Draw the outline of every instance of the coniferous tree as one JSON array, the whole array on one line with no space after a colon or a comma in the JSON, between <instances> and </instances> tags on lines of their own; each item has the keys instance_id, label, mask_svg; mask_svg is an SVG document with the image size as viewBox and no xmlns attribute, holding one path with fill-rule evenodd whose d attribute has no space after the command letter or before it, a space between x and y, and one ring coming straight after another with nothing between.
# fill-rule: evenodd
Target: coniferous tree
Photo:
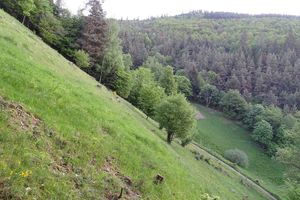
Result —
<instances>
[{"instance_id":1,"label":"coniferous tree","mask_svg":"<svg viewBox=\"0 0 300 200\"><path fill-rule=\"evenodd\" d=\"M90 7L89 16L85 17L83 30L80 38L78 41L80 47L90 55L92 64L95 65L96 63L100 64L101 59L103 58L105 46L106 45L107 33L108 28L105 19L105 15L101 4L99 0L89 0L86 7Z\"/></svg>"}]
</instances>

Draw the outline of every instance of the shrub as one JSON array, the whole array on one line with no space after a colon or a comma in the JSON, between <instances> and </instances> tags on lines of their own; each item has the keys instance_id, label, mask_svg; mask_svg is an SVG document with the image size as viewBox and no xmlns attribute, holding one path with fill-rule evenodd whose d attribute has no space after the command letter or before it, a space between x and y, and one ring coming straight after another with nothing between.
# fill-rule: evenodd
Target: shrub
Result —
<instances>
[{"instance_id":1,"label":"shrub","mask_svg":"<svg viewBox=\"0 0 300 200\"><path fill-rule=\"evenodd\" d=\"M191 143L193 140L193 138L189 136L181 140L181 146L184 147Z\"/></svg>"},{"instance_id":2,"label":"shrub","mask_svg":"<svg viewBox=\"0 0 300 200\"><path fill-rule=\"evenodd\" d=\"M86 68L90 67L90 60L89 56L86 52L82 50L79 50L74 53L74 58L77 66L81 68Z\"/></svg>"},{"instance_id":3,"label":"shrub","mask_svg":"<svg viewBox=\"0 0 300 200\"><path fill-rule=\"evenodd\" d=\"M196 152L195 155L195 159L198 160L203 160L204 158L204 156L198 152Z\"/></svg>"},{"instance_id":4,"label":"shrub","mask_svg":"<svg viewBox=\"0 0 300 200\"><path fill-rule=\"evenodd\" d=\"M225 153L225 158L232 162L237 164L238 165L242 167L247 167L249 163L247 154L244 152L238 149L230 149L232 150L227 150Z\"/></svg>"},{"instance_id":5,"label":"shrub","mask_svg":"<svg viewBox=\"0 0 300 200\"><path fill-rule=\"evenodd\" d=\"M208 163L209 165L210 163L210 158L204 158L204 161Z\"/></svg>"}]
</instances>

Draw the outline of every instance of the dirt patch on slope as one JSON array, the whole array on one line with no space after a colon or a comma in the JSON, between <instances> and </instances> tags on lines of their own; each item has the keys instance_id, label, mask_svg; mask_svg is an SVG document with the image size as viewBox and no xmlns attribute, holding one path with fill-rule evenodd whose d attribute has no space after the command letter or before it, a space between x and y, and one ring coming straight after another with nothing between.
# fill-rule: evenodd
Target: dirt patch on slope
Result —
<instances>
[{"instance_id":1,"label":"dirt patch on slope","mask_svg":"<svg viewBox=\"0 0 300 200\"><path fill-rule=\"evenodd\" d=\"M117 168L113 166L113 158L109 157L107 157L105 162L103 166L102 165L102 170L111 177L120 180L121 184L120 186L121 186L120 192L118 193L113 192L108 188L105 189L105 198L109 200L115 200L119 199L128 200L137 200L141 198L142 197L138 194L140 193L135 192L133 186L133 182L130 177L124 176L126 175L121 174ZM109 182L109 180L106 181Z\"/></svg>"},{"instance_id":2,"label":"dirt patch on slope","mask_svg":"<svg viewBox=\"0 0 300 200\"><path fill-rule=\"evenodd\" d=\"M9 123L12 127L16 128L16 126L19 130L19 128L23 131L29 131L33 132L35 129L41 125L41 120L37 117L35 116L31 113L25 110L23 106L19 104L15 103L12 103L3 99L4 98L0 97L0 108L1 108L9 113Z\"/></svg>"},{"instance_id":3,"label":"dirt patch on slope","mask_svg":"<svg viewBox=\"0 0 300 200\"><path fill-rule=\"evenodd\" d=\"M205 119L205 117L201 112L197 112L196 116L195 117L196 120L201 120Z\"/></svg>"}]
</instances>

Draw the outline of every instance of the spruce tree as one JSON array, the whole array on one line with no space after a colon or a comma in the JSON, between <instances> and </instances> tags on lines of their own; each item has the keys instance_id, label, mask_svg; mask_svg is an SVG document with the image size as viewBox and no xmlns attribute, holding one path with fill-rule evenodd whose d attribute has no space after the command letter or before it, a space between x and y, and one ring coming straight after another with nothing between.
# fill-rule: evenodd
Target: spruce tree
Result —
<instances>
[{"instance_id":1,"label":"spruce tree","mask_svg":"<svg viewBox=\"0 0 300 200\"><path fill-rule=\"evenodd\" d=\"M101 4L99 0L89 0L87 3L87 7L91 8L90 9L89 14L85 19L84 27L82 32L81 37L78 41L80 47L91 56L91 62L94 66L97 62L100 62L103 56L106 42L107 29L107 24L105 20L105 15Z\"/></svg>"}]
</instances>

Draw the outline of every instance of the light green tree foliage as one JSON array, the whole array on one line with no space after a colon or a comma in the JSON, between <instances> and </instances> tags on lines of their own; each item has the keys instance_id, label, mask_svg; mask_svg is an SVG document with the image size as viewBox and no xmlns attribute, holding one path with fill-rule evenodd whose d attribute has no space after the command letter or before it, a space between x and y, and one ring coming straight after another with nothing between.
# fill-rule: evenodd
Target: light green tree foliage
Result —
<instances>
[{"instance_id":1,"label":"light green tree foliage","mask_svg":"<svg viewBox=\"0 0 300 200\"><path fill-rule=\"evenodd\" d=\"M289 170L286 172L287 179L290 183L289 199L292 200L296 200L300 199L300 146L300 123L297 123L292 130L288 131L290 140L290 145L287 146L283 148L279 148L277 152L277 160L289 166L285 169Z\"/></svg>"},{"instance_id":2,"label":"light green tree foliage","mask_svg":"<svg viewBox=\"0 0 300 200\"><path fill-rule=\"evenodd\" d=\"M159 123L161 128L165 128L167 132L167 143L171 143L174 138L174 137L178 137L182 139L186 138L192 129L195 122L194 115L195 115L194 111L192 107L187 101L185 97L181 94L176 94L178 95L173 95L168 97L157 107L156 118Z\"/></svg>"},{"instance_id":3,"label":"light green tree foliage","mask_svg":"<svg viewBox=\"0 0 300 200\"><path fill-rule=\"evenodd\" d=\"M132 63L131 56L127 54L123 54L121 43L119 36L119 28L116 22L112 21L110 24L107 39L108 37L107 45L104 51L104 55L101 63L98 63L96 69L100 74L99 81L110 88L114 90L121 96L124 98L128 97L132 88L132 76L130 70Z\"/></svg>"},{"instance_id":4,"label":"light green tree foliage","mask_svg":"<svg viewBox=\"0 0 300 200\"><path fill-rule=\"evenodd\" d=\"M153 56L149 56L145 62L144 61L143 67L151 69L151 70L154 75L155 80L158 81L160 80L160 78L162 75L164 71L163 70L164 67L160 62L158 58Z\"/></svg>"},{"instance_id":5,"label":"light green tree foliage","mask_svg":"<svg viewBox=\"0 0 300 200\"><path fill-rule=\"evenodd\" d=\"M107 37L107 45L104 51L104 56L101 63L98 63L97 68L97 70L100 74L99 82L100 82L110 87L113 87L115 82L117 78L117 74L116 73L119 67L120 68L125 68L124 64L122 47L121 45L121 41L119 37L119 28L115 21L110 23L108 34Z\"/></svg>"},{"instance_id":6,"label":"light green tree foliage","mask_svg":"<svg viewBox=\"0 0 300 200\"><path fill-rule=\"evenodd\" d=\"M248 106L246 101L245 100L237 90L229 90L223 97L221 100L221 105L223 109L224 112L231 118L236 120L240 120L244 117Z\"/></svg>"},{"instance_id":7,"label":"light green tree foliage","mask_svg":"<svg viewBox=\"0 0 300 200\"><path fill-rule=\"evenodd\" d=\"M263 120L259 121L261 122L256 123L255 127L252 134L252 138L256 141L268 148L271 145L273 136L272 126L267 121Z\"/></svg>"},{"instance_id":8,"label":"light green tree foliage","mask_svg":"<svg viewBox=\"0 0 300 200\"><path fill-rule=\"evenodd\" d=\"M153 117L155 114L155 109L165 96L164 89L157 85L153 83L143 83L142 86L139 91L138 102L138 107L148 116Z\"/></svg>"},{"instance_id":9,"label":"light green tree foliage","mask_svg":"<svg viewBox=\"0 0 300 200\"><path fill-rule=\"evenodd\" d=\"M130 70L133 65L132 58L130 54L123 54L123 59L124 65L127 70Z\"/></svg>"},{"instance_id":10,"label":"light green tree foliage","mask_svg":"<svg viewBox=\"0 0 300 200\"><path fill-rule=\"evenodd\" d=\"M216 85L218 83L219 75L216 73L212 71L208 71L206 75L207 75L206 78L206 82L211 85Z\"/></svg>"},{"instance_id":11,"label":"light green tree foliage","mask_svg":"<svg viewBox=\"0 0 300 200\"><path fill-rule=\"evenodd\" d=\"M205 104L205 105L209 107L212 106L217 106L219 104L220 98L220 93L216 86L208 84L205 84L202 88L200 92L199 98L200 96L200 102Z\"/></svg>"},{"instance_id":12,"label":"light green tree foliage","mask_svg":"<svg viewBox=\"0 0 300 200\"><path fill-rule=\"evenodd\" d=\"M162 88L163 87L165 89L165 93L168 95L171 95L176 93L177 91L177 85L174 76L173 72L173 68L170 66L168 66L163 68L163 72L159 79L159 82Z\"/></svg>"},{"instance_id":13,"label":"light green tree foliage","mask_svg":"<svg viewBox=\"0 0 300 200\"><path fill-rule=\"evenodd\" d=\"M61 45L61 40L65 37L66 31L62 26L62 22L53 15L53 8L50 4L49 0L34 0L36 8L34 10L30 16L30 21L38 27L39 34L40 34L44 41L52 46L57 47Z\"/></svg>"},{"instance_id":14,"label":"light green tree foliage","mask_svg":"<svg viewBox=\"0 0 300 200\"><path fill-rule=\"evenodd\" d=\"M260 104L250 105L248 112L247 112L245 117L243 121L243 122L248 128L252 130L257 122L261 121L263 116L264 112L265 109L263 105Z\"/></svg>"},{"instance_id":15,"label":"light green tree foliage","mask_svg":"<svg viewBox=\"0 0 300 200\"><path fill-rule=\"evenodd\" d=\"M277 130L281 125L283 120L283 114L281 109L277 107L273 106L269 106L268 108L267 106L263 115L263 119L270 123L273 129L273 130Z\"/></svg>"},{"instance_id":16,"label":"light green tree foliage","mask_svg":"<svg viewBox=\"0 0 300 200\"><path fill-rule=\"evenodd\" d=\"M184 69L180 69L176 71L175 75L179 76L183 76L188 77L188 75Z\"/></svg>"},{"instance_id":17,"label":"light green tree foliage","mask_svg":"<svg viewBox=\"0 0 300 200\"><path fill-rule=\"evenodd\" d=\"M116 74L117 77L116 81L114 90L115 89L117 93L117 94L124 98L128 98L129 95L132 88L132 81L133 81L131 72L130 71L123 68L118 68Z\"/></svg>"},{"instance_id":18,"label":"light green tree foliage","mask_svg":"<svg viewBox=\"0 0 300 200\"><path fill-rule=\"evenodd\" d=\"M204 86L206 83L204 78L202 72L199 72L197 76L197 78L198 86L200 90L201 92L201 90Z\"/></svg>"},{"instance_id":19,"label":"light green tree foliage","mask_svg":"<svg viewBox=\"0 0 300 200\"><path fill-rule=\"evenodd\" d=\"M291 114L286 114L288 115L284 116L283 121L284 127L285 125L288 129L292 129L295 125L297 122L297 118L295 117Z\"/></svg>"},{"instance_id":20,"label":"light green tree foliage","mask_svg":"<svg viewBox=\"0 0 300 200\"><path fill-rule=\"evenodd\" d=\"M140 93L139 93L141 89L144 84L150 84L154 82L154 79L153 74L152 74L150 69L141 67L133 72L133 85L132 89L128 98L131 103L136 106L138 105L138 100Z\"/></svg>"},{"instance_id":21,"label":"light green tree foliage","mask_svg":"<svg viewBox=\"0 0 300 200\"><path fill-rule=\"evenodd\" d=\"M130 93L129 98L128 98L131 103L141 109L148 116L153 117L155 109L164 97L165 96L164 89L159 86L157 82L155 82L153 74L149 68L144 68L142 67L134 71L133 80L133 86Z\"/></svg>"},{"instance_id":22,"label":"light green tree foliage","mask_svg":"<svg viewBox=\"0 0 300 200\"><path fill-rule=\"evenodd\" d=\"M81 68L89 68L90 66L90 59L88 54L83 50L77 50L76 52L75 50L74 57L77 67L78 66Z\"/></svg>"},{"instance_id":23,"label":"light green tree foliage","mask_svg":"<svg viewBox=\"0 0 300 200\"><path fill-rule=\"evenodd\" d=\"M187 133L187 136L182 139L181 140L181 146L184 147L191 143L194 139L197 133L198 133L197 124L198 123L194 123L193 126L190 131L188 135Z\"/></svg>"},{"instance_id":24,"label":"light green tree foliage","mask_svg":"<svg viewBox=\"0 0 300 200\"><path fill-rule=\"evenodd\" d=\"M177 90L178 92L183 94L187 97L190 97L192 94L192 86L190 80L184 76L175 75L175 80L177 84Z\"/></svg>"},{"instance_id":25,"label":"light green tree foliage","mask_svg":"<svg viewBox=\"0 0 300 200\"><path fill-rule=\"evenodd\" d=\"M32 11L34 11L36 8L34 1L35 0L18 0L18 4L21 8L23 12L24 17L23 18L23 25L25 21L25 18L30 16Z\"/></svg>"}]
</instances>

